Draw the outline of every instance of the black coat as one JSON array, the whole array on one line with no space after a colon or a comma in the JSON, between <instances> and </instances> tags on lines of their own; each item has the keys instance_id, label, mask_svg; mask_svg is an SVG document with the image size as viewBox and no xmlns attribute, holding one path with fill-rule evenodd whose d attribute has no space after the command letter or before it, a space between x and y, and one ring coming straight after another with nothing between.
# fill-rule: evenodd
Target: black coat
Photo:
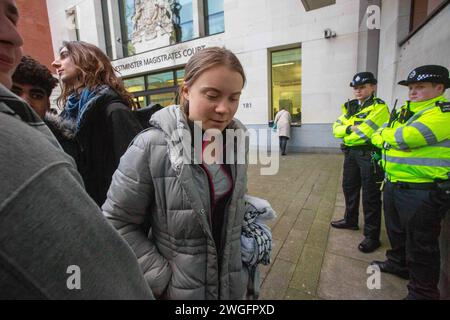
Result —
<instances>
[{"instance_id":1,"label":"black coat","mask_svg":"<svg viewBox=\"0 0 450 320\"><path fill-rule=\"evenodd\" d=\"M109 88L105 88L94 98L90 101L84 114L78 131L75 130L76 124L67 120L63 120L58 116L46 115L46 122L57 138L64 150L75 159L79 171L83 179L87 192L100 207L104 202L111 182L112 176L118 166L120 158L136 135L143 129L132 112L121 99L119 95Z\"/></svg>"},{"instance_id":2,"label":"black coat","mask_svg":"<svg viewBox=\"0 0 450 320\"><path fill-rule=\"evenodd\" d=\"M159 104L152 104L148 106L132 112L134 113L134 114L144 129L148 128L150 125L149 121L153 114L160 110L164 108L164 107Z\"/></svg>"}]
</instances>

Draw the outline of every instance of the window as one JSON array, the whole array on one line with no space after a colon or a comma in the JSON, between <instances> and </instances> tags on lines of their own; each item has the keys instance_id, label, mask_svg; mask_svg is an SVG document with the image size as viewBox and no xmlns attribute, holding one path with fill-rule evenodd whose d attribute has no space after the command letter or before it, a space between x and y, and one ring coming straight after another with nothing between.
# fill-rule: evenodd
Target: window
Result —
<instances>
[{"instance_id":1,"label":"window","mask_svg":"<svg viewBox=\"0 0 450 320\"><path fill-rule=\"evenodd\" d=\"M410 32L412 32L419 28L423 24L424 24L429 17L437 10L442 7L442 5L449 1L443 0L412 0L411 16L410 25Z\"/></svg>"},{"instance_id":2,"label":"window","mask_svg":"<svg viewBox=\"0 0 450 320\"><path fill-rule=\"evenodd\" d=\"M204 0L205 24L205 31L206 35L210 35L219 33L224 32L224 7L223 0Z\"/></svg>"},{"instance_id":3,"label":"window","mask_svg":"<svg viewBox=\"0 0 450 320\"><path fill-rule=\"evenodd\" d=\"M173 0L170 5L170 9L172 16L172 21L174 37L176 42L181 42L193 39L194 35L193 7L193 3L192 0Z\"/></svg>"},{"instance_id":4,"label":"window","mask_svg":"<svg viewBox=\"0 0 450 320\"><path fill-rule=\"evenodd\" d=\"M177 85L180 86L184 84L185 70L183 69L179 70L177 70L176 73L176 77Z\"/></svg>"},{"instance_id":5,"label":"window","mask_svg":"<svg viewBox=\"0 0 450 320\"><path fill-rule=\"evenodd\" d=\"M291 113L293 124L301 124L301 48L295 48L286 50L271 52L271 68L272 94L271 119L273 120L277 112L284 107Z\"/></svg>"},{"instance_id":6,"label":"window","mask_svg":"<svg viewBox=\"0 0 450 320\"><path fill-rule=\"evenodd\" d=\"M136 92L140 92L145 90L145 81L144 77L137 77L135 78L123 79L124 84L128 91L132 93Z\"/></svg>"},{"instance_id":7,"label":"window","mask_svg":"<svg viewBox=\"0 0 450 320\"><path fill-rule=\"evenodd\" d=\"M163 106L166 106L178 103L178 93L179 87L184 81L184 69L180 69L176 70L172 70L138 77L129 78L123 80L126 89L134 95L135 101L139 103L139 108L144 107L150 104L157 103Z\"/></svg>"},{"instance_id":8,"label":"window","mask_svg":"<svg viewBox=\"0 0 450 320\"><path fill-rule=\"evenodd\" d=\"M146 107L146 106L150 104L146 102L148 101L147 100L145 96L138 96L134 98L134 100L136 104L138 109Z\"/></svg>"},{"instance_id":9,"label":"window","mask_svg":"<svg viewBox=\"0 0 450 320\"><path fill-rule=\"evenodd\" d=\"M109 17L108 0L102 0L101 2L102 10L103 24L104 28L105 46L106 53L112 60L112 46L111 37L110 22Z\"/></svg>"},{"instance_id":10,"label":"window","mask_svg":"<svg viewBox=\"0 0 450 320\"><path fill-rule=\"evenodd\" d=\"M130 56L136 54L135 49L131 41L133 32L134 30L134 26L133 17L135 13L135 0L119 0L119 8L121 23L121 40L120 42L122 45L124 57Z\"/></svg>"},{"instance_id":11,"label":"window","mask_svg":"<svg viewBox=\"0 0 450 320\"><path fill-rule=\"evenodd\" d=\"M176 102L177 93L175 92L169 92L165 93L153 94L147 97L148 101L152 104L156 103L159 104L164 107L175 104Z\"/></svg>"},{"instance_id":12,"label":"window","mask_svg":"<svg viewBox=\"0 0 450 320\"><path fill-rule=\"evenodd\" d=\"M192 0L177 0L180 5L179 15L180 17L180 33L177 38L177 42L181 41L181 42L193 39L194 35L193 34L193 7Z\"/></svg>"},{"instance_id":13,"label":"window","mask_svg":"<svg viewBox=\"0 0 450 320\"><path fill-rule=\"evenodd\" d=\"M147 90L159 89L162 88L174 86L174 74L173 70L168 72L160 73L147 76Z\"/></svg>"}]
</instances>

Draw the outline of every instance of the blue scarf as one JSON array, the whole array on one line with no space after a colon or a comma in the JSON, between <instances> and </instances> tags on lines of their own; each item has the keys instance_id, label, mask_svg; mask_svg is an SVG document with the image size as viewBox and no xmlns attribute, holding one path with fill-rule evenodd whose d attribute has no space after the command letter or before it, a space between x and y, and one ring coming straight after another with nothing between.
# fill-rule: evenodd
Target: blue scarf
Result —
<instances>
[{"instance_id":1,"label":"blue scarf","mask_svg":"<svg viewBox=\"0 0 450 320\"><path fill-rule=\"evenodd\" d=\"M97 95L98 90L90 90L88 87L84 88L79 96L75 93L69 96L63 113L61 115L62 119L75 120L76 122L76 130L78 133L80 126L82 117L88 106L90 101Z\"/></svg>"}]
</instances>

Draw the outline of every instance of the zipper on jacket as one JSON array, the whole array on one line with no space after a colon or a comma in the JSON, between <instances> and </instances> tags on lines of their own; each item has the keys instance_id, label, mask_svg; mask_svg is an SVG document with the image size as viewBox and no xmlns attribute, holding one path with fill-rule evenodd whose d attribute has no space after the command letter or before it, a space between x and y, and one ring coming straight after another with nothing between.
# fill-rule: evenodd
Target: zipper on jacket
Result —
<instances>
[{"instance_id":1,"label":"zipper on jacket","mask_svg":"<svg viewBox=\"0 0 450 320\"><path fill-rule=\"evenodd\" d=\"M209 209L208 218L211 234L213 234L212 221L211 217L212 211L212 209L211 196L213 196L211 193L211 188L214 188L211 186L212 182L211 180L210 182L210 178L206 168L201 165L200 164L200 169L206 177L206 179L208 187L208 205ZM216 251L217 253L217 249L216 247Z\"/></svg>"},{"instance_id":2,"label":"zipper on jacket","mask_svg":"<svg viewBox=\"0 0 450 320\"><path fill-rule=\"evenodd\" d=\"M223 218L223 223L221 232L220 245L221 252L219 254L221 255L224 249L226 235L226 231L228 227L229 213L229 205L232 199L235 188L235 179L233 179L233 175L231 167L230 168L230 173L228 173L228 171L222 167L221 170L223 170L226 175L231 179L231 189L228 193L228 198L223 208L224 209Z\"/></svg>"},{"instance_id":3,"label":"zipper on jacket","mask_svg":"<svg viewBox=\"0 0 450 320\"><path fill-rule=\"evenodd\" d=\"M211 192L211 190L209 178L208 173L207 173L205 168L201 165L200 164L199 169L203 174L204 178L206 175L206 180L208 187L208 202L209 212L207 212L210 231L212 236L216 254L216 263L218 274L217 282L218 294L218 299L220 296L220 274L221 269L219 265L219 254L218 249L215 243L214 239L212 223L211 215L212 213Z\"/></svg>"}]
</instances>

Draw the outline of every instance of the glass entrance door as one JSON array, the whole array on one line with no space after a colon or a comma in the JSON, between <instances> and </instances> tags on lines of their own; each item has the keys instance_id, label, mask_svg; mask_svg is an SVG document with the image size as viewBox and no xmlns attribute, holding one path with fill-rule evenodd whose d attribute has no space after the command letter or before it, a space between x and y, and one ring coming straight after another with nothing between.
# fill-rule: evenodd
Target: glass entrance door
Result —
<instances>
[{"instance_id":1,"label":"glass entrance door","mask_svg":"<svg viewBox=\"0 0 450 320\"><path fill-rule=\"evenodd\" d=\"M178 103L178 92L179 88L184 82L184 69L176 69L147 75L124 79L124 83L127 90L133 94L135 101L139 109L155 103L159 104L164 107Z\"/></svg>"},{"instance_id":2,"label":"glass entrance door","mask_svg":"<svg viewBox=\"0 0 450 320\"><path fill-rule=\"evenodd\" d=\"M155 103L159 104L164 107L171 105L176 104L176 95L177 97L176 91L172 91L172 92L161 93L149 95L146 100L149 101L149 104L153 104Z\"/></svg>"}]
</instances>

